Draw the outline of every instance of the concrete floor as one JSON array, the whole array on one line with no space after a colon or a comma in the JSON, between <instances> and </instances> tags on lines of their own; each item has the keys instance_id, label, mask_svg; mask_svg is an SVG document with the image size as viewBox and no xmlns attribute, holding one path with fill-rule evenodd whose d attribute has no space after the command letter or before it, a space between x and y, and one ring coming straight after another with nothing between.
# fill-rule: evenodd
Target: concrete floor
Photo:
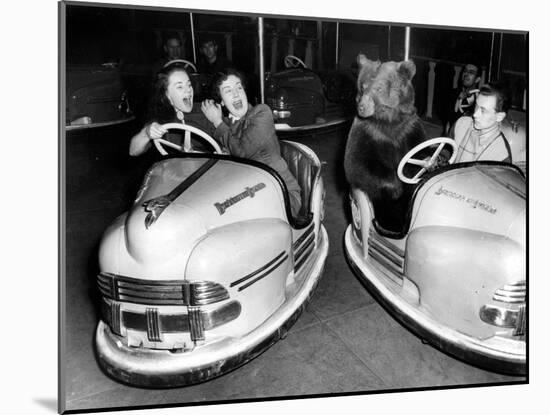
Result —
<instances>
[{"instance_id":1,"label":"concrete floor","mask_svg":"<svg viewBox=\"0 0 550 415\"><path fill-rule=\"evenodd\" d=\"M394 320L370 295L350 270L343 251L343 235L348 223L347 188L343 175L343 158L348 126L324 133L295 139L307 145L315 151L324 164L322 172L327 192L325 225L330 239L330 249L322 279L308 308L292 328L286 338L246 365L218 378L201 384L174 389L154 390L128 387L108 378L100 369L94 356L93 339L98 317L96 306L95 278L97 273L97 247L103 231L114 218L128 208L146 169L154 158L154 153L134 160L126 155L128 138L135 126L121 128L114 136L107 134L76 134L67 137L66 190L66 242L65 281L66 299L64 358L60 361L65 388L65 410L87 410L141 406L178 404L330 394L416 388L525 382L525 378L508 376L479 369L449 356L426 344ZM440 127L427 124L428 136L439 136Z\"/></svg>"}]
</instances>

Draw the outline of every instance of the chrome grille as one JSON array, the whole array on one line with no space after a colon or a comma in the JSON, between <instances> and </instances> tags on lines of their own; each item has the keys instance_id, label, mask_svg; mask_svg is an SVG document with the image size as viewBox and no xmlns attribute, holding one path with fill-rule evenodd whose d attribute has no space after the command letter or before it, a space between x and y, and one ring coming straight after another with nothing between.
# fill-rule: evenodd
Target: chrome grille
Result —
<instances>
[{"instance_id":1,"label":"chrome grille","mask_svg":"<svg viewBox=\"0 0 550 415\"><path fill-rule=\"evenodd\" d=\"M314 241L315 239L314 228L313 224L293 243L294 265L294 271L297 272L302 266L308 258L309 258L315 247Z\"/></svg>"},{"instance_id":2,"label":"chrome grille","mask_svg":"<svg viewBox=\"0 0 550 415\"><path fill-rule=\"evenodd\" d=\"M496 290L493 296L493 300L502 302L515 304L525 302L526 290L526 285L525 281L521 281L515 284L507 284L503 287Z\"/></svg>"},{"instance_id":3,"label":"chrome grille","mask_svg":"<svg viewBox=\"0 0 550 415\"><path fill-rule=\"evenodd\" d=\"M515 328L514 335L518 336L522 336L525 335L526 331L526 318L527 320L525 305L521 305L519 309Z\"/></svg>"},{"instance_id":4,"label":"chrome grille","mask_svg":"<svg viewBox=\"0 0 550 415\"><path fill-rule=\"evenodd\" d=\"M402 281L404 274L404 251L390 243L380 236L371 228L369 232L368 247L368 256L381 265L393 276Z\"/></svg>"},{"instance_id":5,"label":"chrome grille","mask_svg":"<svg viewBox=\"0 0 550 415\"><path fill-rule=\"evenodd\" d=\"M114 300L139 304L156 305L169 305L198 306L210 304L228 299L229 297L227 290L220 284L208 281L197 281L193 282L177 280L166 280L160 281L144 280L103 272L97 276L97 285L102 295L106 297Z\"/></svg>"}]
</instances>

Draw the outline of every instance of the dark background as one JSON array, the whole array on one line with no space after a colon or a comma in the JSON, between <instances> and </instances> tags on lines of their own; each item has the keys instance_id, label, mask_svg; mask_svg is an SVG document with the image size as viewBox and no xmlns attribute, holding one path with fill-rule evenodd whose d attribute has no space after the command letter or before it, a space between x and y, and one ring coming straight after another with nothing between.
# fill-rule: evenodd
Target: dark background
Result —
<instances>
[{"instance_id":1,"label":"dark background","mask_svg":"<svg viewBox=\"0 0 550 415\"><path fill-rule=\"evenodd\" d=\"M135 9L71 4L67 6L66 41L66 65L93 64L114 62L118 65L138 116L143 109L150 86L151 65L162 56L162 36L169 31L176 31L183 41L185 58L194 62L190 12L171 9ZM442 111L452 92L455 67L474 62L484 68L486 81L501 81L509 86L513 108L524 110L524 94L527 87L527 33L464 30L435 27L411 26L410 57L418 67L414 81L416 92L416 104L420 115L425 116L427 108L427 90L430 61L435 63L435 84L433 110L429 117L439 120L443 115ZM264 16L264 62L266 71L284 69L283 58L287 55L289 42L294 42L294 54L304 60L308 43L312 49L312 69L353 71L356 54L361 51L372 59L401 61L404 57L404 43L405 29L403 25L348 22L337 22ZM218 54L226 55L226 35L230 35L232 44L232 60L235 66L259 83L258 30L257 16L251 15L231 15L220 13L192 13L196 45L202 36L209 34L218 40ZM338 65L336 57L336 31L338 30ZM277 45L277 54L272 54L272 46Z\"/></svg>"}]
</instances>

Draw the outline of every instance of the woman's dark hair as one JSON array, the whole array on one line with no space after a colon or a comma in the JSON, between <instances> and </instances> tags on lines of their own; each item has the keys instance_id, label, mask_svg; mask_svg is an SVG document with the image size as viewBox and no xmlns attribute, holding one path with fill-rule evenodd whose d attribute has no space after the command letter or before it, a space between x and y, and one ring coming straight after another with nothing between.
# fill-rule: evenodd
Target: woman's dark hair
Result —
<instances>
[{"instance_id":1,"label":"woman's dark hair","mask_svg":"<svg viewBox=\"0 0 550 415\"><path fill-rule=\"evenodd\" d=\"M230 75L235 76L240 79L242 85L246 94L247 88L247 83L246 78L243 73L233 68L226 68L216 74L212 80L211 85L211 95L215 102L220 103L222 102L220 91L220 87L223 82L227 80Z\"/></svg>"},{"instance_id":2,"label":"woman's dark hair","mask_svg":"<svg viewBox=\"0 0 550 415\"><path fill-rule=\"evenodd\" d=\"M171 74L177 71L188 73L185 68L184 64L179 62L175 62L161 69L156 75L149 104L148 115L148 122L156 121L162 124L168 122L173 121L175 117L175 111L172 105L167 98L166 93L168 85L168 81Z\"/></svg>"}]
</instances>

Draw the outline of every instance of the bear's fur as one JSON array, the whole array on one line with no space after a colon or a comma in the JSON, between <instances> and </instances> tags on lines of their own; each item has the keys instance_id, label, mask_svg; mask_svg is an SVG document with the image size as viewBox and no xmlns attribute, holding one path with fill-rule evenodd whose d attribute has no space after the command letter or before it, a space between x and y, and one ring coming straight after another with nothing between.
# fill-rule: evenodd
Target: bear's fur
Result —
<instances>
[{"instance_id":1,"label":"bear's fur","mask_svg":"<svg viewBox=\"0 0 550 415\"><path fill-rule=\"evenodd\" d=\"M426 140L426 135L414 105L414 90L411 81L417 69L412 61L382 63L371 61L360 55L358 62L361 68L358 76L357 115L349 132L345 155L344 166L347 179L351 187L360 189L367 194L374 206L375 219L383 228L395 232L401 232L405 224L407 210L414 186L403 183L397 176L397 167L403 156L415 146Z\"/></svg>"}]
</instances>

